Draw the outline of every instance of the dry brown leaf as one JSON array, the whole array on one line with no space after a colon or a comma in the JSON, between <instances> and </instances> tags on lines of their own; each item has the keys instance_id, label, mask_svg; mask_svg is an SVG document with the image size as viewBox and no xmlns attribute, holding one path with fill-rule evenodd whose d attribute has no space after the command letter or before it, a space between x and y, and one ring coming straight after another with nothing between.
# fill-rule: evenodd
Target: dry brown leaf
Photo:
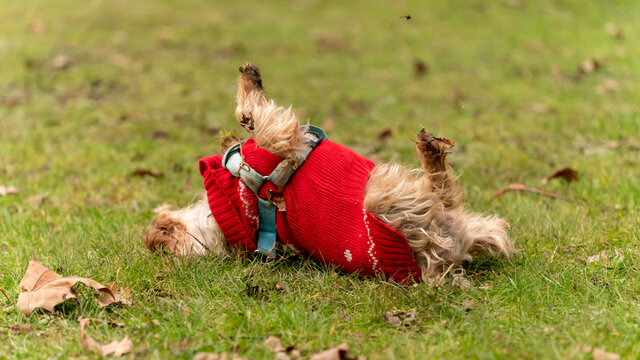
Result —
<instances>
[{"instance_id":1,"label":"dry brown leaf","mask_svg":"<svg viewBox=\"0 0 640 360\"><path fill-rule=\"evenodd\" d=\"M577 171L576 170L569 167L565 167L554 172L545 178L544 178L542 182L543 184L547 184L550 180L558 178L561 178L568 182L571 182L579 180L579 176Z\"/></svg>"},{"instance_id":2,"label":"dry brown leaf","mask_svg":"<svg viewBox=\"0 0 640 360\"><path fill-rule=\"evenodd\" d=\"M620 29L616 24L611 22L607 22L605 25L605 32L615 38L619 40L623 40L624 39L624 35Z\"/></svg>"},{"instance_id":3,"label":"dry brown leaf","mask_svg":"<svg viewBox=\"0 0 640 360\"><path fill-rule=\"evenodd\" d=\"M41 194L39 194L33 195L27 198L26 201L26 202L38 205L40 205L44 204L49 197L49 194L45 193Z\"/></svg>"},{"instance_id":4,"label":"dry brown leaf","mask_svg":"<svg viewBox=\"0 0 640 360\"><path fill-rule=\"evenodd\" d=\"M405 325L412 322L416 319L416 315L417 311L415 308L405 312L403 311L385 311L384 316L386 322L391 325L401 325L401 324Z\"/></svg>"},{"instance_id":5,"label":"dry brown leaf","mask_svg":"<svg viewBox=\"0 0 640 360\"><path fill-rule=\"evenodd\" d=\"M414 75L419 78L424 76L428 74L429 68L427 64L424 61L420 60L415 60L413 64L414 71Z\"/></svg>"},{"instance_id":6,"label":"dry brown leaf","mask_svg":"<svg viewBox=\"0 0 640 360\"><path fill-rule=\"evenodd\" d=\"M0 196L2 196L12 194L19 194L20 192L21 191L13 186L6 186L0 185Z\"/></svg>"},{"instance_id":7,"label":"dry brown leaf","mask_svg":"<svg viewBox=\"0 0 640 360\"><path fill-rule=\"evenodd\" d=\"M528 192L547 197L554 199L560 199L569 201L571 200L561 195L550 192L546 190L526 187L526 186L520 183L514 183L507 185L507 187L494 191L494 196L498 197L502 196L505 192L509 191L524 192Z\"/></svg>"},{"instance_id":8,"label":"dry brown leaf","mask_svg":"<svg viewBox=\"0 0 640 360\"><path fill-rule=\"evenodd\" d=\"M602 95L608 93L614 93L619 91L619 87L617 81L614 80L609 78L605 78L602 82L597 88L596 91L597 93Z\"/></svg>"},{"instance_id":9,"label":"dry brown leaf","mask_svg":"<svg viewBox=\"0 0 640 360\"><path fill-rule=\"evenodd\" d=\"M21 312L28 316L37 308L42 308L50 312L54 312L54 307L58 304L75 297L72 288L76 283L80 282L85 285L93 288L101 293L98 302L101 307L107 306L115 302L122 302L123 300L119 294L114 292L107 287L91 279L79 277L63 277L52 270L35 261L30 261L25 274L19 285L20 294L18 298L17 304Z\"/></svg>"},{"instance_id":10,"label":"dry brown leaf","mask_svg":"<svg viewBox=\"0 0 640 360\"><path fill-rule=\"evenodd\" d=\"M465 311L471 311L472 309L475 305L475 301L471 299L468 299L464 301L463 304Z\"/></svg>"},{"instance_id":11,"label":"dry brown leaf","mask_svg":"<svg viewBox=\"0 0 640 360\"><path fill-rule=\"evenodd\" d=\"M388 128L384 128L386 129L383 129L378 133L377 138L378 140L383 141L388 139L392 137L394 133L392 129Z\"/></svg>"},{"instance_id":12,"label":"dry brown leaf","mask_svg":"<svg viewBox=\"0 0 640 360\"><path fill-rule=\"evenodd\" d=\"M343 343L335 347L327 350L323 352L311 355L310 360L341 360L345 358L347 353L350 348L347 343Z\"/></svg>"},{"instance_id":13,"label":"dry brown leaf","mask_svg":"<svg viewBox=\"0 0 640 360\"><path fill-rule=\"evenodd\" d=\"M49 65L49 69L54 71L58 70L62 70L70 67L73 63L71 59L67 56L62 54L58 55L52 59Z\"/></svg>"},{"instance_id":14,"label":"dry brown leaf","mask_svg":"<svg viewBox=\"0 0 640 360\"><path fill-rule=\"evenodd\" d=\"M90 336L86 332L86 328L91 319L79 319L81 335L81 343L84 348L93 352L106 356L112 355L120 357L124 354L131 352L133 345L132 341L126 337L120 341L114 341L108 344L102 345L98 343Z\"/></svg>"},{"instance_id":15,"label":"dry brown leaf","mask_svg":"<svg viewBox=\"0 0 640 360\"><path fill-rule=\"evenodd\" d=\"M609 258L606 254L606 250L602 250L602 251L598 253L587 257L587 261L588 263L599 262L601 261L605 263L609 263ZM614 249L614 256L620 260L624 260L624 254L620 251L618 249Z\"/></svg>"},{"instance_id":16,"label":"dry brown leaf","mask_svg":"<svg viewBox=\"0 0 640 360\"><path fill-rule=\"evenodd\" d=\"M286 349L282 344L280 339L276 337L273 336L269 336L264 342L265 346L270 350L274 352L284 352Z\"/></svg>"},{"instance_id":17,"label":"dry brown leaf","mask_svg":"<svg viewBox=\"0 0 640 360\"><path fill-rule=\"evenodd\" d=\"M232 354L230 357L226 352L224 352L220 354L208 352L200 352L195 355L194 360L244 360L246 359L240 357L236 354Z\"/></svg>"},{"instance_id":18,"label":"dry brown leaf","mask_svg":"<svg viewBox=\"0 0 640 360\"><path fill-rule=\"evenodd\" d=\"M591 353L592 359L597 360L617 360L621 359L619 354L607 352L601 349L597 348L593 348L590 346L583 346L583 351Z\"/></svg>"},{"instance_id":19,"label":"dry brown leaf","mask_svg":"<svg viewBox=\"0 0 640 360\"><path fill-rule=\"evenodd\" d=\"M579 65L577 70L580 75L591 73L597 71L602 68L602 63L598 60L594 58L590 58L585 60Z\"/></svg>"},{"instance_id":20,"label":"dry brown leaf","mask_svg":"<svg viewBox=\"0 0 640 360\"><path fill-rule=\"evenodd\" d=\"M162 172L157 172L149 169L141 168L136 168L131 174L131 176L135 176L139 177L150 176L155 178L164 177L165 174Z\"/></svg>"}]
</instances>

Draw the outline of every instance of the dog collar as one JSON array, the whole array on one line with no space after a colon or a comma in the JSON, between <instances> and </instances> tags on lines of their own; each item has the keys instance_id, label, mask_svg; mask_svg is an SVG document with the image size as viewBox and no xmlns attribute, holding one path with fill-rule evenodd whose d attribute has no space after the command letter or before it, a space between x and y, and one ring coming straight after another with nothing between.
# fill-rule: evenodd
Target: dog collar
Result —
<instances>
[{"instance_id":1,"label":"dog collar","mask_svg":"<svg viewBox=\"0 0 640 360\"><path fill-rule=\"evenodd\" d=\"M265 255L269 258L275 258L274 250L277 236L276 227L276 218L277 206L270 201L260 198L258 195L265 182L270 182L280 189L284 187L295 173L321 141L327 139L325 132L321 129L310 124L301 128L306 129L303 140L307 146L298 156L282 160L268 176L263 176L249 166L244 160L242 153L242 146L244 142L230 147L225 153L222 159L222 166L230 172L233 176L238 177L256 194L258 201L259 222L257 252Z\"/></svg>"}]
</instances>

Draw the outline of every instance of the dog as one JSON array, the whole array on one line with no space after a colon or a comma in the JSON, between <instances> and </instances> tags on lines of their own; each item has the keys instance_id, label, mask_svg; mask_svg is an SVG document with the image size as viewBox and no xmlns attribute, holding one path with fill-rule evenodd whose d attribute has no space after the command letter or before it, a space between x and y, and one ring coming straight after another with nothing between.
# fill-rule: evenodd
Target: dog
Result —
<instances>
[{"instance_id":1,"label":"dog","mask_svg":"<svg viewBox=\"0 0 640 360\"><path fill-rule=\"evenodd\" d=\"M509 238L507 222L498 216L486 216L463 209L463 196L455 175L446 158L454 144L451 140L436 137L423 129L417 134L416 151L423 169L409 170L396 163L376 165L342 145L329 141L321 130L310 125L302 126L292 109L282 107L266 97L259 68L249 63L240 66L235 114L237 121L251 135L245 142L235 141L223 156L215 155L200 160L199 165L206 191L201 200L181 210L160 212L152 221L142 239L150 251L164 249L178 256L209 254L223 257L233 251L261 253L268 258L275 256L278 243L297 253L337 267L345 272L388 279L402 283L423 281L437 283L463 269L461 265L480 253L510 257L515 248Z\"/></svg>"}]
</instances>

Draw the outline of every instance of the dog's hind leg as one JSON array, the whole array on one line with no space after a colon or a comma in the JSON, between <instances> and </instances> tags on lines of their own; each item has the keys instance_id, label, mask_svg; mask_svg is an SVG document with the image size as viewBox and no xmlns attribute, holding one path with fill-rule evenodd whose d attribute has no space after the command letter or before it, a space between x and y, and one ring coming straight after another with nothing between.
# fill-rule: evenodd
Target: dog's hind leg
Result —
<instances>
[{"instance_id":1,"label":"dog's hind leg","mask_svg":"<svg viewBox=\"0 0 640 360\"><path fill-rule=\"evenodd\" d=\"M297 117L290 107L286 108L276 105L273 100L267 100L264 90L260 70L255 66L246 62L240 69L240 75L238 79L238 89L236 97L237 106L235 112L237 121L249 132L259 146L283 158L293 157L304 150L306 146L303 141L304 130L300 130L300 125Z\"/></svg>"},{"instance_id":2,"label":"dog's hind leg","mask_svg":"<svg viewBox=\"0 0 640 360\"><path fill-rule=\"evenodd\" d=\"M417 134L416 150L421 160L423 167L430 182L431 191L438 195L443 204L447 208L457 208L462 205L463 195L456 183L456 177L451 168L446 162L446 156L450 153L447 151L454 146L454 142L448 139L436 137L423 129Z\"/></svg>"}]
</instances>

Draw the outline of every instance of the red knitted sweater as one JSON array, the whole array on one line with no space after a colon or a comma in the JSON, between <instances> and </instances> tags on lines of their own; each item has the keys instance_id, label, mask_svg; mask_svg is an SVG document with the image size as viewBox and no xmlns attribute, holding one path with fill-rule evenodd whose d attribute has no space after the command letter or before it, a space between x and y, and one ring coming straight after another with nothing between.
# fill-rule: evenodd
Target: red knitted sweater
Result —
<instances>
[{"instance_id":1,"label":"red knitted sweater","mask_svg":"<svg viewBox=\"0 0 640 360\"><path fill-rule=\"evenodd\" d=\"M379 275L402 283L410 279L419 282L421 273L404 236L381 221L364 209L363 202L366 183L374 166L372 162L339 144L324 139L311 153L284 188L285 211L278 211L276 219L277 234L281 242L300 254L309 254L320 261L334 265L346 272L357 272L362 275L372 276ZM217 155L201 159L199 165L212 214L231 246L236 249L255 250L257 241L258 209L256 196L240 179L235 177L222 166L222 156ZM283 159L257 146L253 139L248 139L242 147L245 163L262 175L269 175ZM277 190L274 184L267 182L260 188L259 196L266 200L267 190Z\"/></svg>"}]
</instances>

